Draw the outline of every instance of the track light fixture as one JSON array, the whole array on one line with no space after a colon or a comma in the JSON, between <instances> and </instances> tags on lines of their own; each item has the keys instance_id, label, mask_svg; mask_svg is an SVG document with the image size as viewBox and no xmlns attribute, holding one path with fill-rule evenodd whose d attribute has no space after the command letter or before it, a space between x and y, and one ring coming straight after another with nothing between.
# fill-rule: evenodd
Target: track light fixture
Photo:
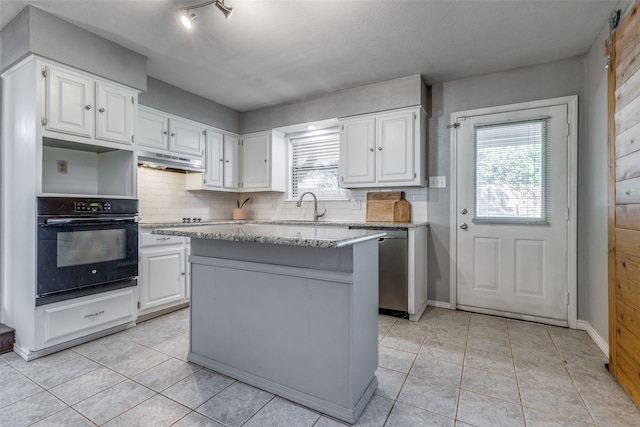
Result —
<instances>
[{"instance_id":1,"label":"track light fixture","mask_svg":"<svg viewBox=\"0 0 640 427\"><path fill-rule=\"evenodd\" d=\"M185 7L180 8L181 11L186 11L186 13L183 13L180 18L183 25L188 29L192 28L192 23L197 17L195 13L190 13L191 10L206 6L213 4L225 15L225 19L229 19L233 12L233 8L229 7L224 4L224 0L210 0L196 5Z\"/></svg>"}]
</instances>

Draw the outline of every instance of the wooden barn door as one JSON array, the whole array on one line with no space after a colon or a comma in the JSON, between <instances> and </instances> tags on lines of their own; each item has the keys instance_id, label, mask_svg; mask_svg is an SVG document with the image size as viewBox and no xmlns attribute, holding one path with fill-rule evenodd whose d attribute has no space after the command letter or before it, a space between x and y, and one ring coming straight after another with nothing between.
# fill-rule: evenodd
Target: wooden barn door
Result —
<instances>
[{"instance_id":1,"label":"wooden barn door","mask_svg":"<svg viewBox=\"0 0 640 427\"><path fill-rule=\"evenodd\" d=\"M608 140L609 174L609 326L610 370L635 403L640 406L640 0L638 0L625 16L613 35L611 65L608 76L609 110Z\"/></svg>"}]
</instances>

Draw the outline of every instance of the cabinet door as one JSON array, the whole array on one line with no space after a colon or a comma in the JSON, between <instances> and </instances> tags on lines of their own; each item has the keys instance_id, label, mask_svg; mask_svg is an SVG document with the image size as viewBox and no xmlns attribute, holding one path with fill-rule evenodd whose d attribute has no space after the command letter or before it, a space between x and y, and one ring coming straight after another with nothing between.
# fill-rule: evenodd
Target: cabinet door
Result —
<instances>
[{"instance_id":1,"label":"cabinet door","mask_svg":"<svg viewBox=\"0 0 640 427\"><path fill-rule=\"evenodd\" d=\"M207 130L205 148L205 175L203 184L205 188L210 188L214 189L223 187L224 156L223 145L223 134L208 130Z\"/></svg>"},{"instance_id":2,"label":"cabinet door","mask_svg":"<svg viewBox=\"0 0 640 427\"><path fill-rule=\"evenodd\" d=\"M92 136L94 113L94 81L81 75L52 67L48 67L47 71L46 90L46 129L88 137Z\"/></svg>"},{"instance_id":3,"label":"cabinet door","mask_svg":"<svg viewBox=\"0 0 640 427\"><path fill-rule=\"evenodd\" d=\"M153 311L183 302L185 294L185 281L186 271L184 246L144 248L139 251L141 256L139 280L140 290L140 312Z\"/></svg>"},{"instance_id":4,"label":"cabinet door","mask_svg":"<svg viewBox=\"0 0 640 427\"><path fill-rule=\"evenodd\" d=\"M375 118L362 118L360 119L346 120L342 122L341 130L340 155L340 185L351 184L363 184L375 182L375 136L374 132Z\"/></svg>"},{"instance_id":5,"label":"cabinet door","mask_svg":"<svg viewBox=\"0 0 640 427\"><path fill-rule=\"evenodd\" d=\"M168 150L168 119L163 115L143 108L139 108L137 122L136 146L142 146L162 150Z\"/></svg>"},{"instance_id":6,"label":"cabinet door","mask_svg":"<svg viewBox=\"0 0 640 427\"><path fill-rule=\"evenodd\" d=\"M377 153L376 168L377 183L410 182L415 179L414 161L414 136L415 112L400 112L381 115L376 118L376 149Z\"/></svg>"},{"instance_id":7,"label":"cabinet door","mask_svg":"<svg viewBox=\"0 0 640 427\"><path fill-rule=\"evenodd\" d=\"M202 156L203 149L203 132L204 130L202 126L194 122L172 118L170 121L170 127L169 150L174 152L197 156Z\"/></svg>"},{"instance_id":8,"label":"cabinet door","mask_svg":"<svg viewBox=\"0 0 640 427\"><path fill-rule=\"evenodd\" d=\"M190 300L191 290L191 265L188 261L190 254L191 254L190 239L186 237L187 241L187 245L184 249L185 253L185 261L186 259L185 266L186 271L185 288L185 298L187 301Z\"/></svg>"},{"instance_id":9,"label":"cabinet door","mask_svg":"<svg viewBox=\"0 0 640 427\"><path fill-rule=\"evenodd\" d=\"M242 173L243 179L243 189L262 188L268 188L270 184L269 175L270 162L269 161L270 152L269 147L269 133L256 135L245 137L243 141L243 153L242 151L243 163Z\"/></svg>"},{"instance_id":10,"label":"cabinet door","mask_svg":"<svg viewBox=\"0 0 640 427\"><path fill-rule=\"evenodd\" d=\"M96 138L115 142L132 143L134 102L135 96L129 91L110 85L102 83L97 83L96 91L97 95Z\"/></svg>"},{"instance_id":11,"label":"cabinet door","mask_svg":"<svg viewBox=\"0 0 640 427\"><path fill-rule=\"evenodd\" d=\"M224 135L224 181L223 183L225 188L230 188L235 189L239 187L239 163L240 159L239 152L239 142L238 138L228 135Z\"/></svg>"}]
</instances>

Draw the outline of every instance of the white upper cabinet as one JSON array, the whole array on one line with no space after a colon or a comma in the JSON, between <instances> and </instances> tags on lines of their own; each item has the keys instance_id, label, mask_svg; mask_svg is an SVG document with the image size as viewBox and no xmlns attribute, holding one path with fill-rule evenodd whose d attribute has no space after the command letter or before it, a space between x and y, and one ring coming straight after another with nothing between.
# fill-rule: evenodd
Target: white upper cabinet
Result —
<instances>
[{"instance_id":1,"label":"white upper cabinet","mask_svg":"<svg viewBox=\"0 0 640 427\"><path fill-rule=\"evenodd\" d=\"M377 152L376 163L376 178L378 183L411 182L416 176L414 158L415 145L414 140L414 124L417 120L417 113L410 111L380 115L376 117L376 148Z\"/></svg>"},{"instance_id":2,"label":"white upper cabinet","mask_svg":"<svg viewBox=\"0 0 640 427\"><path fill-rule=\"evenodd\" d=\"M244 189L268 188L270 185L270 137L269 133L262 133L249 136L245 136L243 140L243 179L242 181Z\"/></svg>"},{"instance_id":3,"label":"white upper cabinet","mask_svg":"<svg viewBox=\"0 0 640 427\"><path fill-rule=\"evenodd\" d=\"M205 171L203 185L205 188L214 189L219 189L223 187L224 183L223 177L224 169L224 144L223 142L224 136L220 133L207 130L205 141Z\"/></svg>"},{"instance_id":4,"label":"white upper cabinet","mask_svg":"<svg viewBox=\"0 0 640 427\"><path fill-rule=\"evenodd\" d=\"M285 191L286 187L286 146L285 135L280 132L271 130L273 131L262 132L245 135L243 136L241 153L242 161L242 181L240 186L243 191Z\"/></svg>"},{"instance_id":5,"label":"white upper cabinet","mask_svg":"<svg viewBox=\"0 0 640 427\"><path fill-rule=\"evenodd\" d=\"M341 184L345 185L349 184L368 183L375 182L375 161L376 157L375 148L375 118L358 118L354 119L343 120L341 125L340 140L340 156Z\"/></svg>"},{"instance_id":6,"label":"white upper cabinet","mask_svg":"<svg viewBox=\"0 0 640 427\"><path fill-rule=\"evenodd\" d=\"M138 106L138 129L136 139L136 146L142 148L158 152L169 152L187 155L196 158L200 158L203 156L205 141L205 132L206 125L146 107Z\"/></svg>"},{"instance_id":7,"label":"white upper cabinet","mask_svg":"<svg viewBox=\"0 0 640 427\"><path fill-rule=\"evenodd\" d=\"M46 81L45 112L45 130L59 132L107 141L131 144L135 119L134 114L137 101L137 92L58 67L48 66L43 70Z\"/></svg>"},{"instance_id":8,"label":"white upper cabinet","mask_svg":"<svg viewBox=\"0 0 640 427\"><path fill-rule=\"evenodd\" d=\"M48 66L46 73L47 80L46 85L47 90L46 105L46 129L59 132L63 132L82 136L91 137L93 128L94 118L94 81L79 74Z\"/></svg>"},{"instance_id":9,"label":"white upper cabinet","mask_svg":"<svg viewBox=\"0 0 640 427\"><path fill-rule=\"evenodd\" d=\"M236 189L239 187L240 169L240 145L239 140L237 137L229 135L224 135L224 145L223 187L230 189Z\"/></svg>"},{"instance_id":10,"label":"white upper cabinet","mask_svg":"<svg viewBox=\"0 0 640 427\"><path fill-rule=\"evenodd\" d=\"M230 190L237 191L239 184L239 171L240 147L239 140L236 136L224 133L222 131L210 128L206 129L205 146L205 156L204 158L205 170L204 174L200 173L191 173L186 176L186 190L204 190L223 191Z\"/></svg>"},{"instance_id":11,"label":"white upper cabinet","mask_svg":"<svg viewBox=\"0 0 640 427\"><path fill-rule=\"evenodd\" d=\"M341 120L340 163L340 186L348 188L369 187L426 186L426 114L422 108L416 107L388 112L355 117Z\"/></svg>"},{"instance_id":12,"label":"white upper cabinet","mask_svg":"<svg viewBox=\"0 0 640 427\"><path fill-rule=\"evenodd\" d=\"M139 106L138 111L138 116L136 142L136 146L143 146L160 150L168 150L168 120L166 116L161 113Z\"/></svg>"},{"instance_id":13,"label":"white upper cabinet","mask_svg":"<svg viewBox=\"0 0 640 427\"><path fill-rule=\"evenodd\" d=\"M203 125L189 120L176 118L171 118L169 121L170 134L169 135L169 151L197 156L203 156Z\"/></svg>"},{"instance_id":14,"label":"white upper cabinet","mask_svg":"<svg viewBox=\"0 0 640 427\"><path fill-rule=\"evenodd\" d=\"M117 142L132 142L133 129L134 103L130 92L114 86L99 82L96 86L97 97L96 138L106 140Z\"/></svg>"}]
</instances>

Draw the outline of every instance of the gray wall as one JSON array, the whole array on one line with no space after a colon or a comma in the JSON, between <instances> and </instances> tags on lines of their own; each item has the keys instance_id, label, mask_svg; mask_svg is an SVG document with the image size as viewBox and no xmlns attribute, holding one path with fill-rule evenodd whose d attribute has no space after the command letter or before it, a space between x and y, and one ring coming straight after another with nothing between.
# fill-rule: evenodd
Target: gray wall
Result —
<instances>
[{"instance_id":1,"label":"gray wall","mask_svg":"<svg viewBox=\"0 0 640 427\"><path fill-rule=\"evenodd\" d=\"M579 123L584 123L584 57L578 57L561 61L516 69L432 86L432 117L430 121L429 175L446 175L448 184L450 181L450 140L451 132L447 127L450 122L450 113L457 111L516 103L572 95L579 95ZM434 301L449 302L450 294L450 283L449 264L451 256L450 251L450 188L430 189L428 206L430 227L428 270L429 279L428 299ZM586 302L579 288L578 297L578 315L581 319L586 310ZM580 124L579 145L583 134Z\"/></svg>"},{"instance_id":2,"label":"gray wall","mask_svg":"<svg viewBox=\"0 0 640 427\"><path fill-rule=\"evenodd\" d=\"M428 95L425 84L420 75L414 75L378 83L335 92L292 103L242 113L242 133L247 133L320 120L344 117L411 106L424 105L428 108L427 99Z\"/></svg>"},{"instance_id":3,"label":"gray wall","mask_svg":"<svg viewBox=\"0 0 640 427\"><path fill-rule=\"evenodd\" d=\"M141 90L146 90L146 57L114 43L32 6L28 6L0 32L0 68L4 69L30 53L68 65Z\"/></svg>"},{"instance_id":4,"label":"gray wall","mask_svg":"<svg viewBox=\"0 0 640 427\"><path fill-rule=\"evenodd\" d=\"M147 90L139 94L139 104L204 123L231 132L240 133L240 113L232 109L176 87L168 84L156 79L149 77L147 81Z\"/></svg>"},{"instance_id":5,"label":"gray wall","mask_svg":"<svg viewBox=\"0 0 640 427\"><path fill-rule=\"evenodd\" d=\"M587 54L585 60L586 82L586 96L585 133L579 155L579 183L580 187L579 200L578 263L579 296L585 310L580 318L586 320L604 340L608 342L608 291L607 178L607 82L606 59L602 54L602 46L608 35L608 24L602 31Z\"/></svg>"}]
</instances>

